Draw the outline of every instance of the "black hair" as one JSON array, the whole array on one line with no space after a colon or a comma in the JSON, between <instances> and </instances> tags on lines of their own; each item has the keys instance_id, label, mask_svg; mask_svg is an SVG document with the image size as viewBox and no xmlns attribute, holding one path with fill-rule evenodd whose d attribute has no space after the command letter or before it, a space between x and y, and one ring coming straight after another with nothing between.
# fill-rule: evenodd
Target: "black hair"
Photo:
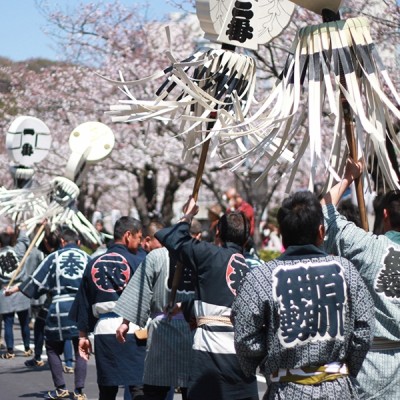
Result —
<instances>
[{"instance_id":1,"label":"black hair","mask_svg":"<svg viewBox=\"0 0 400 400\"><path fill-rule=\"evenodd\" d=\"M248 219L243 212L236 211L234 212L226 213L222 215L218 222L218 229L220 238L224 243L228 242L232 242L241 246L245 246L250 234L250 224Z\"/></svg>"},{"instance_id":2,"label":"black hair","mask_svg":"<svg viewBox=\"0 0 400 400\"><path fill-rule=\"evenodd\" d=\"M52 231L50 226L46 224L44 231L44 236L38 247L45 255L48 255L59 248L60 246L60 236L61 232L59 228L56 229Z\"/></svg>"},{"instance_id":3,"label":"black hair","mask_svg":"<svg viewBox=\"0 0 400 400\"><path fill-rule=\"evenodd\" d=\"M12 236L6 232L1 232L0 235L0 241L1 247L11 246L12 244Z\"/></svg>"},{"instance_id":4,"label":"black hair","mask_svg":"<svg viewBox=\"0 0 400 400\"><path fill-rule=\"evenodd\" d=\"M80 240L80 237L78 233L70 228L67 227L63 227L60 233L60 239L64 240L67 243L73 243L77 244Z\"/></svg>"},{"instance_id":5,"label":"black hair","mask_svg":"<svg viewBox=\"0 0 400 400\"><path fill-rule=\"evenodd\" d=\"M284 200L278 212L277 217L283 244L285 248L294 245L299 245L316 244L320 225L324 223L323 218L323 214L321 205L316 195L308 191L299 191Z\"/></svg>"},{"instance_id":6,"label":"black hair","mask_svg":"<svg viewBox=\"0 0 400 400\"><path fill-rule=\"evenodd\" d=\"M114 240L121 240L126 232L129 231L133 234L135 234L139 232L143 229L142 223L138 220L132 217L128 216L123 216L117 220L114 226Z\"/></svg>"},{"instance_id":7,"label":"black hair","mask_svg":"<svg viewBox=\"0 0 400 400\"><path fill-rule=\"evenodd\" d=\"M352 201L350 197L340 201L338 205L337 210L341 215L345 216L347 220L355 223L358 227L362 227L359 209Z\"/></svg>"},{"instance_id":8,"label":"black hair","mask_svg":"<svg viewBox=\"0 0 400 400\"><path fill-rule=\"evenodd\" d=\"M383 221L383 211L385 208L388 212L389 219L391 227L394 230L400 231L400 190L392 190L383 195L378 196L374 201L375 215L375 222L373 230L375 234L384 234Z\"/></svg>"}]
</instances>

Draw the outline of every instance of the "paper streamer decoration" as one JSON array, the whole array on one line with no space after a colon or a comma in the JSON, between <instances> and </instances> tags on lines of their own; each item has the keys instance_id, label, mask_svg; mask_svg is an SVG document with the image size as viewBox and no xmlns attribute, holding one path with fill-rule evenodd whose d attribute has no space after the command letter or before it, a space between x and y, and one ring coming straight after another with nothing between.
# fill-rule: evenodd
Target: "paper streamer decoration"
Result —
<instances>
[{"instance_id":1,"label":"paper streamer decoration","mask_svg":"<svg viewBox=\"0 0 400 400\"><path fill-rule=\"evenodd\" d=\"M240 153L226 162L238 161L233 169L238 167L245 161L264 159L268 164L258 179L263 179L271 170L272 166L289 163L286 171L289 175L287 191L289 191L300 161L308 147L311 155L309 190L313 189L317 164L323 165L333 176L344 164L347 154L341 153L340 146L342 142L342 111L340 105L340 92L344 95L350 106L355 119L355 131L358 143L359 156L367 160L369 156L377 158L381 173L390 187L394 188L398 186L397 178L389 161L385 145L387 132L396 150L400 149L390 116L400 117L400 98L381 60L370 35L368 22L364 17L341 20L302 28L298 33L280 80L278 80L270 95L257 112L243 123L239 130L226 132L231 140L236 140L242 136L246 136L246 143L241 142ZM292 140L298 130L294 117L298 114L302 91L308 89L308 114L309 128L296 154L291 150ZM323 156L321 127L324 114L329 114L334 123L332 134L332 147L327 158ZM390 91L390 98L382 90L383 84ZM341 75L345 78L341 84Z\"/></svg>"},{"instance_id":2,"label":"paper streamer decoration","mask_svg":"<svg viewBox=\"0 0 400 400\"><path fill-rule=\"evenodd\" d=\"M169 67L146 78L134 81L126 81L121 71L119 81L108 80L119 86L126 98L110 108L109 114L113 122L127 122L153 120L166 121L181 121L180 132L185 137L184 152L184 159L189 161L191 150L209 140L212 154L216 151L218 144L218 135L220 127L235 126L247 113L253 100L256 68L254 60L237 48L256 48L258 44L264 43L280 33L289 22L294 5L286 0L267 1L263 0L231 1L200 1L196 2L197 14L208 37L222 46L218 49L199 50L183 61L177 60L169 49L166 54L171 63ZM152 99L137 99L133 91L138 85L142 85L157 79L164 79Z\"/></svg>"}]
</instances>

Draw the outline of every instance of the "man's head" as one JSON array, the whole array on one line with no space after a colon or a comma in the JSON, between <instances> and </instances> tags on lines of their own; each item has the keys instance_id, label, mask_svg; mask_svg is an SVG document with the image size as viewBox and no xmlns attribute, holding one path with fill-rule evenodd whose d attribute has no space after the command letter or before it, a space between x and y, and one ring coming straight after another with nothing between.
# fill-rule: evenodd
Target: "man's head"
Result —
<instances>
[{"instance_id":1,"label":"man's head","mask_svg":"<svg viewBox=\"0 0 400 400\"><path fill-rule=\"evenodd\" d=\"M161 222L151 222L151 223L143 228L143 235L141 245L144 250L148 253L153 250L162 247L162 245L154 236L157 231L165 227L164 226Z\"/></svg>"},{"instance_id":2,"label":"man's head","mask_svg":"<svg viewBox=\"0 0 400 400\"><path fill-rule=\"evenodd\" d=\"M197 219L193 219L191 223L189 231L191 236L196 239L199 240L201 240L202 234L202 227L201 222Z\"/></svg>"},{"instance_id":3,"label":"man's head","mask_svg":"<svg viewBox=\"0 0 400 400\"><path fill-rule=\"evenodd\" d=\"M249 237L250 225L248 219L243 212L233 212L231 213L227 213L222 215L218 222L217 227L216 236L220 239L222 243L232 242L243 247L244 247Z\"/></svg>"},{"instance_id":4,"label":"man's head","mask_svg":"<svg viewBox=\"0 0 400 400\"><path fill-rule=\"evenodd\" d=\"M75 244L79 246L80 244L80 238L79 234L75 231L67 227L66 227L61 230L59 238L60 238L60 243L61 247L63 247L69 244Z\"/></svg>"},{"instance_id":5,"label":"man's head","mask_svg":"<svg viewBox=\"0 0 400 400\"><path fill-rule=\"evenodd\" d=\"M225 193L225 197L231 209L237 209L243 201L241 197L235 188L231 187Z\"/></svg>"},{"instance_id":6,"label":"man's head","mask_svg":"<svg viewBox=\"0 0 400 400\"><path fill-rule=\"evenodd\" d=\"M321 205L316 195L308 191L301 191L294 194L283 201L282 205L278 211L277 218L282 239L283 244L285 248L295 245L306 245L310 244L319 246L322 242L325 234L322 209Z\"/></svg>"},{"instance_id":7,"label":"man's head","mask_svg":"<svg viewBox=\"0 0 400 400\"><path fill-rule=\"evenodd\" d=\"M140 245L142 237L142 225L140 221L136 219L129 216L123 216L117 220L114 226L114 239L115 243L125 245L130 252L136 253Z\"/></svg>"},{"instance_id":8,"label":"man's head","mask_svg":"<svg viewBox=\"0 0 400 400\"><path fill-rule=\"evenodd\" d=\"M392 190L387 193L383 196L380 204L380 208L383 213L383 221L384 231L386 232L390 230L400 231L400 190Z\"/></svg>"},{"instance_id":9,"label":"man's head","mask_svg":"<svg viewBox=\"0 0 400 400\"><path fill-rule=\"evenodd\" d=\"M104 228L104 225L103 220L99 219L95 222L95 227L98 232L102 232Z\"/></svg>"}]
</instances>

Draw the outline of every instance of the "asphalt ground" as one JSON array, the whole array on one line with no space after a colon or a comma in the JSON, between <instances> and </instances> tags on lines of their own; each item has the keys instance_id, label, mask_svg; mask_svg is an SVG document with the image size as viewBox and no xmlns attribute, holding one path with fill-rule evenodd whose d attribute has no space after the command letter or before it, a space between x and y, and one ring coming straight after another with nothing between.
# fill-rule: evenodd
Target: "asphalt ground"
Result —
<instances>
[{"instance_id":1,"label":"asphalt ground","mask_svg":"<svg viewBox=\"0 0 400 400\"><path fill-rule=\"evenodd\" d=\"M27 368L23 363L32 357L24 358L24 351L18 324L16 323L14 327L15 351L16 355L15 359L7 360L0 359L0 400L35 399L43 399L45 394L50 390L54 390L50 370L47 363L42 367ZM86 393L88 400L98 400L98 389L94 356L91 356L88 363L88 368L86 382L84 392ZM65 374L67 388L70 392L70 399L73 399L74 379L74 374ZM266 388L264 379L260 376L258 380L259 397L261 400ZM124 389L122 386L118 392L117 400L124 400ZM182 395L175 393L173 399L180 400ZM46 361L46 356L44 350L42 359ZM31 338L33 338L33 333L31 330ZM1 352L6 351L2 348ZM33 343L31 346L33 350Z\"/></svg>"}]
</instances>

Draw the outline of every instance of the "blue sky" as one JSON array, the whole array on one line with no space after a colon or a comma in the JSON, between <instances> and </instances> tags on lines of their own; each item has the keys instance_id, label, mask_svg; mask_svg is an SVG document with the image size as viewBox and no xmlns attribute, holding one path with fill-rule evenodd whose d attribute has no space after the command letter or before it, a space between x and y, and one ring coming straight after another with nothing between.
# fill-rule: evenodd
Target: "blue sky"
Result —
<instances>
[{"instance_id":1,"label":"blue sky","mask_svg":"<svg viewBox=\"0 0 400 400\"><path fill-rule=\"evenodd\" d=\"M0 56L8 58L14 61L22 61L31 58L41 57L56 60L58 55L51 49L52 40L41 31L47 23L37 10L35 6L35 0L1 0L0 9ZM164 0L149 0L150 7L149 13L152 17L161 18L170 12L176 10ZM72 8L83 1L78 0L49 0L49 4L67 4L68 8ZM135 3L145 3L145 1L137 0L119 0L128 7ZM90 2L90 0L84 0L83 2Z\"/></svg>"}]
</instances>

